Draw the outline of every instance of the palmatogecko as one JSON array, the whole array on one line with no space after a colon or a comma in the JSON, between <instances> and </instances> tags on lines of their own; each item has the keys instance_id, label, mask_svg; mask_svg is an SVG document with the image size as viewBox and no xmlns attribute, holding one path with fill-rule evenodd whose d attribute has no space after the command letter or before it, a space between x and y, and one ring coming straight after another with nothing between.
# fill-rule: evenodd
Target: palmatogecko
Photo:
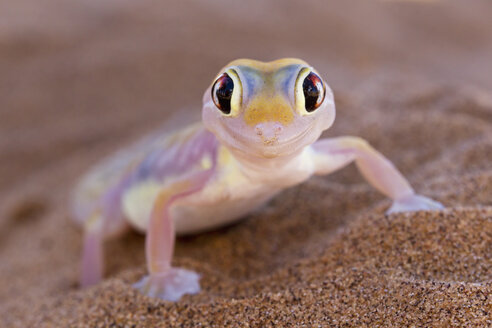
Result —
<instances>
[{"instance_id":1,"label":"palmatogecko","mask_svg":"<svg viewBox=\"0 0 492 328\"><path fill-rule=\"evenodd\" d=\"M200 292L199 275L189 270L173 267L171 263L176 234L197 233L236 221L261 206L282 190L306 181L311 175L326 175L355 161L364 178L378 190L394 201L388 212L442 209L442 204L416 194L407 181L390 162L361 138L349 136L318 140L322 132L333 124L335 117L335 105L332 91L315 70L302 60L289 58L266 62L243 59L235 60L222 69L203 97L202 122L171 133L162 132L148 137L133 146L121 151L98 165L85 176L76 187L73 200L75 219L84 226L81 282L83 286L95 284L102 279L103 266L102 245L104 238L118 234L130 225L146 234L146 254L148 274L134 286L146 295L176 302L183 295Z\"/></svg>"}]
</instances>

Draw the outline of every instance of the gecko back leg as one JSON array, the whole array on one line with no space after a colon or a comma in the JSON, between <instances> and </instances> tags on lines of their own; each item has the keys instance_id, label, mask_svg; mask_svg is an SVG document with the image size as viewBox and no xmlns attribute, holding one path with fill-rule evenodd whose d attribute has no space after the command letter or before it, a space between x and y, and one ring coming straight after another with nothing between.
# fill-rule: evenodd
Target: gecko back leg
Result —
<instances>
[{"instance_id":1,"label":"gecko back leg","mask_svg":"<svg viewBox=\"0 0 492 328\"><path fill-rule=\"evenodd\" d=\"M83 240L80 282L81 286L84 287L90 286L96 284L102 280L104 268L104 252L103 247L104 241L110 237L115 237L130 229L130 225L125 220L105 215L97 209L83 224Z\"/></svg>"},{"instance_id":2,"label":"gecko back leg","mask_svg":"<svg viewBox=\"0 0 492 328\"><path fill-rule=\"evenodd\" d=\"M96 212L87 221L84 226L84 233L82 253L81 271L80 282L82 287L93 285L97 283L102 279L103 273L103 243L104 239L103 222L104 218L101 214Z\"/></svg>"},{"instance_id":3,"label":"gecko back leg","mask_svg":"<svg viewBox=\"0 0 492 328\"><path fill-rule=\"evenodd\" d=\"M97 167L81 180L74 192L72 202L74 214L72 218L83 227L83 238L82 257L80 281L81 286L84 287L98 283L102 279L103 271L103 246L104 240L110 237L118 236L129 229L129 225L120 209L120 197L121 187L118 183L123 175L123 170L117 171L114 164L110 162ZM108 186L115 186L112 188Z\"/></svg>"},{"instance_id":4,"label":"gecko back leg","mask_svg":"<svg viewBox=\"0 0 492 328\"><path fill-rule=\"evenodd\" d=\"M111 237L116 237L128 230L130 226L121 213L114 211L110 211L111 206L108 208L96 207L85 219L82 223L83 231L83 240L80 285L84 287L96 284L102 279L104 268L104 257L103 244L105 240ZM115 198L114 203L118 204L120 202ZM111 202L105 204L111 204Z\"/></svg>"}]
</instances>

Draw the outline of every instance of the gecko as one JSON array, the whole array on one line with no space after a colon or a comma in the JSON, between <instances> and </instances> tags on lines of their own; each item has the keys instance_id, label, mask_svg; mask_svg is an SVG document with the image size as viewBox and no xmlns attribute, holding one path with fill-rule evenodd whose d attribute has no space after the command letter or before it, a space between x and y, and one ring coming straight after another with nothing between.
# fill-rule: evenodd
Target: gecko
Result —
<instances>
[{"instance_id":1,"label":"gecko","mask_svg":"<svg viewBox=\"0 0 492 328\"><path fill-rule=\"evenodd\" d=\"M83 177L75 187L72 199L74 218L84 229L80 279L81 287L97 284L103 278L103 243L105 239L119 235L130 226L146 234L145 249L148 274L132 286L145 295L169 301L177 301L185 294L194 294L200 291L200 275L190 270L172 266L172 260L176 235L195 234L225 225L242 218L263 205L284 189L302 183L314 175L326 175L355 162L360 172L373 187L393 201L387 213L410 211L443 209L443 204L416 193L408 182L392 163L362 138L351 136L319 139L322 133L331 127L335 119L335 106L333 92L317 71L301 59L285 58L269 62L241 59L230 62L220 71L203 95L202 121L176 131L159 131L120 151L98 164Z\"/></svg>"}]
</instances>

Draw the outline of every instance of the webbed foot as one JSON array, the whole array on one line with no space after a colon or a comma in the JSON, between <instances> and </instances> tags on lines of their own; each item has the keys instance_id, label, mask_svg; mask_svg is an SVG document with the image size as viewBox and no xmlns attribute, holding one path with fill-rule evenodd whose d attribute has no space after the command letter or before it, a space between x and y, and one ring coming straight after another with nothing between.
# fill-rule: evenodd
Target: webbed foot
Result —
<instances>
[{"instance_id":1,"label":"webbed foot","mask_svg":"<svg viewBox=\"0 0 492 328\"><path fill-rule=\"evenodd\" d=\"M393 203L391 207L387 210L386 214L389 214L397 212L415 211L424 210L437 210L445 208L442 204L427 197L419 195L413 194L402 199L396 200Z\"/></svg>"},{"instance_id":2,"label":"webbed foot","mask_svg":"<svg viewBox=\"0 0 492 328\"><path fill-rule=\"evenodd\" d=\"M150 297L159 298L168 301L177 301L185 294L197 294L200 290L200 285L199 283L200 275L192 271L179 268L170 268L167 272L158 274L152 274L144 277L138 282L132 285L143 294Z\"/></svg>"}]
</instances>

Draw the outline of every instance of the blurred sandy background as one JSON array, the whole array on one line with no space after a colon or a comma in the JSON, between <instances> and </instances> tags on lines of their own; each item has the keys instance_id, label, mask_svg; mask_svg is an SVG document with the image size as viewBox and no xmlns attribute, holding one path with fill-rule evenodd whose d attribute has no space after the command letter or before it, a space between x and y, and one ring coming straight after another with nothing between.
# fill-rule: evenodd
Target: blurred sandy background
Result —
<instances>
[{"instance_id":1,"label":"blurred sandy background","mask_svg":"<svg viewBox=\"0 0 492 328\"><path fill-rule=\"evenodd\" d=\"M210 1L46 0L42 2L19 0L0 2L0 294L0 314L5 326L94 326L96 322L109 326L171 324L190 326L199 322L227 326L227 316L215 317L212 310L231 308L232 317L255 325L287 325L344 323L350 326L405 324L444 326L488 325L492 303L473 303L470 294L490 294L491 247L492 73L492 3L488 1ZM108 282L89 291L77 291L76 284L81 233L70 221L66 196L79 175L104 155L158 126L176 112L190 109L199 113L202 93L225 62L241 57L265 60L298 56L313 65L333 88L338 105L337 122L329 135L356 134L368 139L395 162L418 188L454 207L465 206L457 212L415 217L416 226L399 216L386 235L403 234L397 245L411 238L405 232L423 229L409 249L422 261L409 265L409 284L419 283L407 290L393 284L400 271L389 274L368 259L380 257L398 269L404 256L380 245L386 234L367 237L375 254L368 254L343 240L359 240L350 223L371 227L385 221L381 213L386 203L361 181L353 167L332 177L320 178L284 194L262 215L255 215L237 226L205 236L178 241L177 260L207 275L201 296L173 306L150 301L129 291L129 284L143 272L143 237L134 234L108 244ZM433 294L418 297L421 308L411 306L412 291L428 288L431 281L461 283L472 291L458 295L454 284L446 297ZM390 304L372 294L360 294L370 286L382 286L396 303L375 313L365 310ZM370 277L333 287L327 275L352 277L349 268L359 268ZM432 252L425 253L418 241L433 240L426 225L445 225ZM313 298L320 302L338 291L348 299L308 306L307 299L321 286L329 290ZM358 258L352 262L326 257L339 247ZM433 306L438 298L469 308L468 316L450 305ZM283 293L288 285L304 296L289 298ZM464 261L466 268L451 260L438 262L447 256ZM440 321L439 308L445 317L463 321ZM394 318L396 307L409 315ZM294 278L297 268L303 272L301 280ZM347 235L340 235L339 227L347 227ZM237 304L253 308L250 313Z\"/></svg>"}]
</instances>

